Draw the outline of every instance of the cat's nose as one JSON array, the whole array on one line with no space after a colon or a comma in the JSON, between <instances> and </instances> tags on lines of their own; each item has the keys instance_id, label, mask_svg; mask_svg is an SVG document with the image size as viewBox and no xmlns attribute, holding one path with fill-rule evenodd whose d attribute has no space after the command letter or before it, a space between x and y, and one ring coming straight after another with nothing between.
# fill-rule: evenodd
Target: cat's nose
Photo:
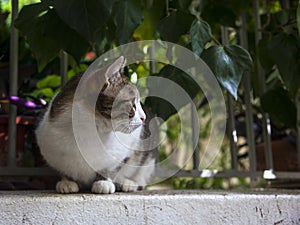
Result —
<instances>
[{"instance_id":1,"label":"cat's nose","mask_svg":"<svg viewBox=\"0 0 300 225\"><path fill-rule=\"evenodd\" d=\"M144 122L145 122L145 118L144 117L140 117L141 121Z\"/></svg>"}]
</instances>

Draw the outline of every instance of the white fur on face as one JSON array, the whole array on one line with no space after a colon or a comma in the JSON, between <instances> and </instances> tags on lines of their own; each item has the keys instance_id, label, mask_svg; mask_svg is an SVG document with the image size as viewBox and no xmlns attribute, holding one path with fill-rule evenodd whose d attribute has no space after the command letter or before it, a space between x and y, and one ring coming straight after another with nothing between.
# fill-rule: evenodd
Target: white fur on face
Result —
<instances>
[{"instance_id":1,"label":"white fur on face","mask_svg":"<svg viewBox=\"0 0 300 225\"><path fill-rule=\"evenodd\" d=\"M139 125L143 125L144 121L145 123L146 117L145 112L143 110L141 105L139 101L136 104L136 108L137 106L136 110L135 115L132 120L132 123Z\"/></svg>"}]
</instances>

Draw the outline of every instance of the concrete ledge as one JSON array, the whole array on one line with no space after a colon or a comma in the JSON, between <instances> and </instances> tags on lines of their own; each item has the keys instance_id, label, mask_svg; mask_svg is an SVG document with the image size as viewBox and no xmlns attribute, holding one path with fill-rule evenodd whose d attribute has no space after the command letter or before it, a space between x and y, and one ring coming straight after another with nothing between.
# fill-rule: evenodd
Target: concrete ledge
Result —
<instances>
[{"instance_id":1,"label":"concrete ledge","mask_svg":"<svg viewBox=\"0 0 300 225\"><path fill-rule=\"evenodd\" d=\"M147 191L127 194L123 193L119 193L111 195L78 194L70 195L61 195L49 192L34 192L30 191L6 192L0 192L0 224L223 224L300 224L300 190L296 191L282 191L251 191L249 192L217 191Z\"/></svg>"}]
</instances>

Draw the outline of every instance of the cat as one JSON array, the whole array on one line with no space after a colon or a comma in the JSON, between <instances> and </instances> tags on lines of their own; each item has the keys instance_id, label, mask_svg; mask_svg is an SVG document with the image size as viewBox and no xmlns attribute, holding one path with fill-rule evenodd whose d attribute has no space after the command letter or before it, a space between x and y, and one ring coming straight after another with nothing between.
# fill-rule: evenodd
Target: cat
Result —
<instances>
[{"instance_id":1,"label":"cat","mask_svg":"<svg viewBox=\"0 0 300 225\"><path fill-rule=\"evenodd\" d=\"M109 65L93 71L85 71L89 74L80 74L73 77L51 101L43 117L39 123L36 130L36 138L42 154L48 164L62 174L62 180L56 184L56 191L60 193L74 193L78 192L83 188L88 188L94 193L99 193L108 194L117 191L130 192L143 189L150 180L154 172L157 151L155 147L151 148L145 144L151 133L149 119L146 115L141 105L138 89L122 74L126 61L124 57L120 56ZM96 99L95 107L90 107L88 101L79 104L80 111L85 115L90 115L94 114L97 134L103 144L100 146L96 146L95 154L90 156L93 160L92 164L83 157L82 150L78 146L75 139L72 124L72 108L76 89L80 81L84 76L89 78L82 86L87 94L96 94Z\"/></svg>"}]
</instances>

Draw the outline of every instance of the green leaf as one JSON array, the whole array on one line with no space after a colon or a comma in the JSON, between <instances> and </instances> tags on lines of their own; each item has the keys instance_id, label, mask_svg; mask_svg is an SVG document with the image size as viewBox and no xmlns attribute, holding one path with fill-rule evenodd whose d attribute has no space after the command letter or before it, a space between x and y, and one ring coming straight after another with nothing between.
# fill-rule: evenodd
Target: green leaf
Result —
<instances>
[{"instance_id":1,"label":"green leaf","mask_svg":"<svg viewBox=\"0 0 300 225\"><path fill-rule=\"evenodd\" d=\"M297 114L296 108L294 104L289 97L289 95L287 91L280 87L279 88L273 89L265 93L261 98L261 105L264 111L270 113L271 117L277 121L278 122L286 126L291 127L295 127L296 125L296 112Z\"/></svg>"},{"instance_id":2,"label":"green leaf","mask_svg":"<svg viewBox=\"0 0 300 225\"><path fill-rule=\"evenodd\" d=\"M201 57L207 64L213 72L218 80L225 89L229 91L230 94L234 96L235 99L237 99L237 91L242 77L245 71L251 70L252 66L252 60L250 54L246 50L239 46L235 45L227 45L225 46L213 46L203 51Z\"/></svg>"},{"instance_id":3,"label":"green leaf","mask_svg":"<svg viewBox=\"0 0 300 225\"><path fill-rule=\"evenodd\" d=\"M206 43L210 41L212 36L211 29L208 23L203 20L194 20L194 21L191 26L190 33L192 45L192 48L193 52L199 56L200 56L206 44Z\"/></svg>"},{"instance_id":4,"label":"green leaf","mask_svg":"<svg viewBox=\"0 0 300 225\"><path fill-rule=\"evenodd\" d=\"M54 45L59 47L59 49L63 49L64 50L75 58L75 59L78 63L82 57L87 51L89 47L89 43L83 38L75 31L67 26L58 16L56 12L54 10L50 10L44 17L45 35L46 36L52 39L55 43Z\"/></svg>"},{"instance_id":5,"label":"green leaf","mask_svg":"<svg viewBox=\"0 0 300 225\"><path fill-rule=\"evenodd\" d=\"M272 55L270 55L268 47L269 41L270 43L270 38L263 38L259 41L258 46L258 52L259 60L262 66L266 71L270 71L274 65L275 63L273 59L272 60Z\"/></svg>"},{"instance_id":6,"label":"green leaf","mask_svg":"<svg viewBox=\"0 0 300 225\"><path fill-rule=\"evenodd\" d=\"M52 89L50 88L45 88L40 90L42 94L46 97L51 98L54 96L54 93Z\"/></svg>"},{"instance_id":7,"label":"green leaf","mask_svg":"<svg viewBox=\"0 0 300 225\"><path fill-rule=\"evenodd\" d=\"M115 41L116 35L115 37L116 29L116 28L111 18L107 23L107 27L106 27L98 32L97 33L97 39L94 44L95 52L97 55L101 55L106 52L112 49L115 45Z\"/></svg>"},{"instance_id":8,"label":"green leaf","mask_svg":"<svg viewBox=\"0 0 300 225\"><path fill-rule=\"evenodd\" d=\"M290 12L287 10L282 10L278 12L271 16L274 16L274 19L278 25L283 26L287 24L289 20L289 16Z\"/></svg>"},{"instance_id":9,"label":"green leaf","mask_svg":"<svg viewBox=\"0 0 300 225\"><path fill-rule=\"evenodd\" d=\"M144 8L143 12L144 16L144 20L143 21L135 31L134 36L136 36L144 40L156 39L156 35L157 35L156 31L157 25L160 19L163 15L165 6L165 2L160 0L157 0L152 2L152 6L149 8Z\"/></svg>"},{"instance_id":10,"label":"green leaf","mask_svg":"<svg viewBox=\"0 0 300 225\"><path fill-rule=\"evenodd\" d=\"M208 2L205 6L205 8L202 13L201 16L206 19L206 20L211 25L215 23L227 26L234 27L236 26L236 22L240 13L236 13L240 11L240 7L244 8L246 4L246 0L242 1L238 0L240 1L235 0L235 1L230 0L214 1L213 0Z\"/></svg>"},{"instance_id":11,"label":"green leaf","mask_svg":"<svg viewBox=\"0 0 300 225\"><path fill-rule=\"evenodd\" d=\"M44 14L48 12L48 6L42 3L38 3L23 7L19 14L18 18L15 22L15 26L26 36L28 42L31 47L32 51L33 51L38 62L39 72L45 67L47 63L51 61L56 57L59 52L59 46L56 45L55 41L50 38L46 36L44 32L46 28L44 22Z\"/></svg>"},{"instance_id":12,"label":"green leaf","mask_svg":"<svg viewBox=\"0 0 300 225\"><path fill-rule=\"evenodd\" d=\"M293 95L295 95L297 91L300 86L300 40L299 36L296 36L292 34L283 33L279 33L271 38L269 42L266 45L266 49L270 59L276 64L280 72L282 78L287 88L291 93Z\"/></svg>"},{"instance_id":13,"label":"green leaf","mask_svg":"<svg viewBox=\"0 0 300 225\"><path fill-rule=\"evenodd\" d=\"M132 35L137 27L142 23L143 17L143 13L141 5L139 0L121 0L116 2L113 6L112 12L112 16L114 23L116 27L116 37L119 43L120 44L124 44L129 42Z\"/></svg>"},{"instance_id":14,"label":"green leaf","mask_svg":"<svg viewBox=\"0 0 300 225\"><path fill-rule=\"evenodd\" d=\"M196 96L200 89L197 84L191 77L181 70L173 66L167 65L160 70L159 74L155 75L165 78L169 79L173 81L184 89L191 98L192 100ZM167 101L161 98L155 97L147 97L145 101L145 105L147 105L152 111L154 113L159 117L161 117L165 121L171 116L178 111ZM158 82L155 86L155 89L161 90L167 96L174 96L174 91L171 87L167 88L162 84ZM186 105L188 102L181 101L178 107L180 108ZM149 87L149 93L151 96L151 87Z\"/></svg>"},{"instance_id":15,"label":"green leaf","mask_svg":"<svg viewBox=\"0 0 300 225\"><path fill-rule=\"evenodd\" d=\"M191 98L192 99L196 96L199 91L200 90L198 85L193 79L190 75L187 74L183 71L173 66L169 65L167 65L161 69L158 75L158 76L163 77L169 79L173 81L184 89ZM187 103L183 103L184 106Z\"/></svg>"},{"instance_id":16,"label":"green leaf","mask_svg":"<svg viewBox=\"0 0 300 225\"><path fill-rule=\"evenodd\" d=\"M176 11L172 12L171 11L170 15L162 19L159 23L157 28L160 35L163 40L171 42L176 43L182 35L187 33L191 26L191 24L195 18L195 17L190 14L184 12L179 10Z\"/></svg>"},{"instance_id":17,"label":"green leaf","mask_svg":"<svg viewBox=\"0 0 300 225\"><path fill-rule=\"evenodd\" d=\"M39 72L51 61L58 55L61 49L65 50L67 52L75 58L78 62L82 56L87 50L89 46L89 42L88 44L83 37L82 37L72 29L67 26L59 17L54 10L49 8L45 3L32 4L34 5L25 6L21 11L18 18L15 23L16 27L25 35L30 46L38 62Z\"/></svg>"},{"instance_id":18,"label":"green leaf","mask_svg":"<svg viewBox=\"0 0 300 225\"><path fill-rule=\"evenodd\" d=\"M50 75L37 82L37 84L36 85L38 89L51 88L56 88L60 86L61 84L61 77L57 75Z\"/></svg>"},{"instance_id":19,"label":"green leaf","mask_svg":"<svg viewBox=\"0 0 300 225\"><path fill-rule=\"evenodd\" d=\"M69 70L67 75L68 79L70 79L74 76L87 70L88 69L88 65L84 64L81 64L76 67L70 70Z\"/></svg>"},{"instance_id":20,"label":"green leaf","mask_svg":"<svg viewBox=\"0 0 300 225\"><path fill-rule=\"evenodd\" d=\"M56 12L59 16L69 27L73 29L77 32L88 41L95 41L95 33L102 28L103 28L107 20L108 20L112 5L114 1L110 0L111 1L99 0L70 0L66 1L56 0L46 0L42 1L49 5L53 6Z\"/></svg>"}]
</instances>

